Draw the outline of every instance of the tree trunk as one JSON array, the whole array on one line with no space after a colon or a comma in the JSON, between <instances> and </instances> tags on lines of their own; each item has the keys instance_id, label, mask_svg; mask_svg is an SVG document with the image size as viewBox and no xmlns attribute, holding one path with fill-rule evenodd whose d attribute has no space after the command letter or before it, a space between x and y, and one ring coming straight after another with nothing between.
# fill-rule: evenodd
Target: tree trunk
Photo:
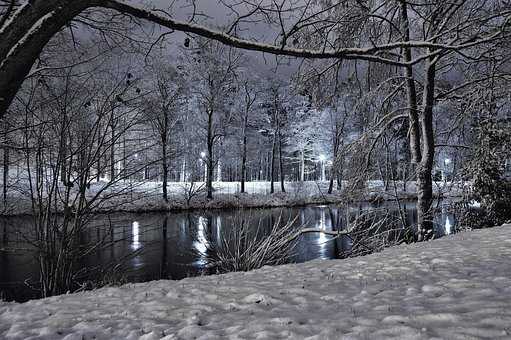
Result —
<instances>
[{"instance_id":1,"label":"tree trunk","mask_svg":"<svg viewBox=\"0 0 511 340\"><path fill-rule=\"evenodd\" d=\"M339 145L339 130L338 125L336 122L335 135L333 139L333 157L331 173L329 183L328 194L332 194L333 190L334 178L336 178L338 174L338 165L339 163L337 157L338 157Z\"/></svg>"},{"instance_id":2,"label":"tree trunk","mask_svg":"<svg viewBox=\"0 0 511 340\"><path fill-rule=\"evenodd\" d=\"M207 198L212 200L213 196L213 189L212 185L213 179L213 151L214 153L213 146L214 141L213 130L213 112L209 110L208 115L207 141L207 148L208 156L206 161L207 163L207 177L206 181L207 189Z\"/></svg>"},{"instance_id":3,"label":"tree trunk","mask_svg":"<svg viewBox=\"0 0 511 340\"><path fill-rule=\"evenodd\" d=\"M421 160L417 167L417 194L418 198L417 203L418 225L418 240L424 240L433 237L433 217L431 209L433 198L432 172L434 157L434 150L433 111L436 68L435 62L430 60L426 66L426 78L424 86L423 101L423 110L420 121L422 145L421 155Z\"/></svg>"},{"instance_id":4,"label":"tree trunk","mask_svg":"<svg viewBox=\"0 0 511 340\"><path fill-rule=\"evenodd\" d=\"M56 33L86 8L100 4L100 0L67 1L62 5L63 1L51 0L33 0L22 6L12 15L12 20L6 23L0 30L0 94L0 118L4 115L12 102L26 77L45 46Z\"/></svg>"},{"instance_id":5,"label":"tree trunk","mask_svg":"<svg viewBox=\"0 0 511 340\"><path fill-rule=\"evenodd\" d=\"M421 144L419 132L420 131L418 114L417 99L417 94L413 72L413 67L408 65L405 69L405 73L407 88L407 96L409 111L410 133L409 133L411 157L412 163L418 163L421 157ZM407 6L407 2L403 1L401 3L401 23L403 38L404 41L410 41L410 33ZM411 62L412 57L410 48L403 48L403 58L405 62Z\"/></svg>"},{"instance_id":6,"label":"tree trunk","mask_svg":"<svg viewBox=\"0 0 511 340\"><path fill-rule=\"evenodd\" d=\"M163 198L167 203L168 201L168 172L167 151L167 142L162 140L162 170L163 174L162 178Z\"/></svg>"},{"instance_id":7,"label":"tree trunk","mask_svg":"<svg viewBox=\"0 0 511 340\"><path fill-rule=\"evenodd\" d=\"M417 232L417 236L418 240L423 240L432 236L433 230L432 214L431 209L433 197L432 188L432 171L434 156L434 138L432 117L433 113L434 95L435 75L436 71L435 64L429 60L426 66L426 78L423 93L423 109L419 119L417 104L417 95L412 65L405 68L405 73L407 81L409 113L410 129L410 147L412 164L416 164L417 206L418 223ZM409 42L410 38L409 23L407 9L407 2L401 1L401 22L403 30L404 40ZM403 53L404 61L409 62L412 58L410 48L404 48Z\"/></svg>"},{"instance_id":8,"label":"tree trunk","mask_svg":"<svg viewBox=\"0 0 511 340\"><path fill-rule=\"evenodd\" d=\"M285 192L284 180L285 180L284 176L284 172L282 154L282 139L280 131L280 126L278 129L279 153L279 166L280 180L281 192Z\"/></svg>"},{"instance_id":9,"label":"tree trunk","mask_svg":"<svg viewBox=\"0 0 511 340\"><path fill-rule=\"evenodd\" d=\"M61 120L62 120L60 134L59 157L61 166L60 167L60 179L63 184L67 186L67 149L68 143L67 138L68 128L67 117L65 110L64 111Z\"/></svg>"},{"instance_id":10,"label":"tree trunk","mask_svg":"<svg viewBox=\"0 0 511 340\"><path fill-rule=\"evenodd\" d=\"M9 149L7 145L5 145L3 149L3 197L4 209L6 208L7 204L8 181L9 179ZM4 138L4 144L6 139L7 138Z\"/></svg>"},{"instance_id":11,"label":"tree trunk","mask_svg":"<svg viewBox=\"0 0 511 340\"><path fill-rule=\"evenodd\" d=\"M113 124L112 123L111 127L110 156L110 182L114 181L115 177L115 128Z\"/></svg>"},{"instance_id":12,"label":"tree trunk","mask_svg":"<svg viewBox=\"0 0 511 340\"><path fill-rule=\"evenodd\" d=\"M164 113L162 131L160 131L160 135L162 146L162 163L163 179L162 183L163 193L163 199L168 203L168 167L169 169L168 162L168 142L169 118L166 112Z\"/></svg>"},{"instance_id":13,"label":"tree trunk","mask_svg":"<svg viewBox=\"0 0 511 340\"><path fill-rule=\"evenodd\" d=\"M101 165L102 167L101 160L102 156L99 156L96 163L96 170L97 168L96 177L96 182L100 182L101 176ZM97 147L100 148L100 146Z\"/></svg>"},{"instance_id":14,"label":"tree trunk","mask_svg":"<svg viewBox=\"0 0 511 340\"><path fill-rule=\"evenodd\" d=\"M337 184L337 188L339 191L342 190L343 186L342 185L344 161L344 155L341 151L341 154L337 157L339 157L338 163L336 176Z\"/></svg>"},{"instance_id":15,"label":"tree trunk","mask_svg":"<svg viewBox=\"0 0 511 340\"><path fill-rule=\"evenodd\" d=\"M334 179L336 177L337 173L337 147L335 144L338 144L334 142L334 147L333 158L331 170L331 173L329 181L328 194L332 194L333 191Z\"/></svg>"},{"instance_id":16,"label":"tree trunk","mask_svg":"<svg viewBox=\"0 0 511 340\"><path fill-rule=\"evenodd\" d=\"M305 179L305 159L304 150L303 147L300 151L300 180L302 183Z\"/></svg>"},{"instance_id":17,"label":"tree trunk","mask_svg":"<svg viewBox=\"0 0 511 340\"><path fill-rule=\"evenodd\" d=\"M244 118L243 139L242 152L241 173L241 193L245 193L246 170L247 147L247 135L246 131L248 122L248 114L246 114Z\"/></svg>"},{"instance_id":18,"label":"tree trunk","mask_svg":"<svg viewBox=\"0 0 511 340\"><path fill-rule=\"evenodd\" d=\"M127 134L123 133L122 156L122 169L123 170L119 169L119 173L122 177L123 181L126 181L128 172L127 171L127 159L126 140L126 135Z\"/></svg>"},{"instance_id":19,"label":"tree trunk","mask_svg":"<svg viewBox=\"0 0 511 340\"><path fill-rule=\"evenodd\" d=\"M271 152L270 171L270 193L273 194L274 192L275 169L274 162L275 162L276 150L276 131L273 135L272 148Z\"/></svg>"}]
</instances>

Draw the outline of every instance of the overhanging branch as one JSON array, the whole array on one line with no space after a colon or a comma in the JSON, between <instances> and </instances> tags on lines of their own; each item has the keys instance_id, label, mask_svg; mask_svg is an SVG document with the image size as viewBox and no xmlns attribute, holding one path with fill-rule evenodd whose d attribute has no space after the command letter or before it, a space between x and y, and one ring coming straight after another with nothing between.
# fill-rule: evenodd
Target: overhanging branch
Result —
<instances>
[{"instance_id":1,"label":"overhanging branch","mask_svg":"<svg viewBox=\"0 0 511 340\"><path fill-rule=\"evenodd\" d=\"M462 45L458 46L434 43L427 41L402 41L373 46L365 48L342 48L325 51L293 48L262 43L236 37L227 33L215 30L199 25L193 23L176 20L169 17L165 17L148 10L114 0L107 0L101 4L101 7L112 9L138 18L147 20L162 26L173 30L195 34L206 38L215 40L230 46L246 50L258 51L278 55L312 59L340 59L363 60L399 66L406 66L413 65L420 62L429 56L429 52L423 55L419 55L415 59L408 61L401 61L387 58L379 55L403 48L421 48L433 50L457 50L472 46L475 42L471 42L468 46Z\"/></svg>"}]
</instances>

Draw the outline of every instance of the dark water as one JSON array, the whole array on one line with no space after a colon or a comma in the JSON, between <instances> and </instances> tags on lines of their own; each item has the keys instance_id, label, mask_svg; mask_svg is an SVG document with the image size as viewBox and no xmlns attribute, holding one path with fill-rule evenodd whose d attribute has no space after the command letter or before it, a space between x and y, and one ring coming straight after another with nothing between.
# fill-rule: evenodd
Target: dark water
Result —
<instances>
[{"instance_id":1,"label":"dark water","mask_svg":"<svg viewBox=\"0 0 511 340\"><path fill-rule=\"evenodd\" d=\"M295 208L271 209L194 211L192 212L164 213L98 215L82 235L80 241L85 244L101 239L109 242L108 246L95 251L80 260L80 267L91 267L108 264L114 264L122 260L122 278L131 281L143 281L162 278L169 279L181 279L185 277L210 273L206 269L209 247L217 243L243 220L254 226L269 226L279 220L283 223L296 218L296 224L328 230L343 229L345 221L350 217L370 210L387 211L397 218L399 214L395 203L387 202L379 205L364 203L342 208L334 206L312 206ZM30 250L31 246L26 239L30 234L31 224L30 217L14 217L0 220L0 291L2 299L22 301L39 297L39 293L29 287L31 283L36 285L38 277L38 265ZM310 233L301 236L290 262L302 262L318 258L328 259L337 258L339 254L351 247L351 240L345 236L335 240L322 233ZM446 211L446 204L438 204L439 208L436 217L436 236L454 233L455 217ZM401 206L407 223L413 226L416 221L415 202L402 202Z\"/></svg>"}]
</instances>

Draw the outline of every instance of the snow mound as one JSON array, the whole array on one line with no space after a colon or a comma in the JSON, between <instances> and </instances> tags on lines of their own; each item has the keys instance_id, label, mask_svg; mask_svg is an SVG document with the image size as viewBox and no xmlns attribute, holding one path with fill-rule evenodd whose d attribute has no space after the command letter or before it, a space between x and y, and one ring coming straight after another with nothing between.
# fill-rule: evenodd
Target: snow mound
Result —
<instances>
[{"instance_id":1,"label":"snow mound","mask_svg":"<svg viewBox=\"0 0 511 340\"><path fill-rule=\"evenodd\" d=\"M362 258L343 260L317 260L306 263L263 268L252 272L193 278L176 281L155 281L31 301L23 304L0 302L0 339L310 339L511 339L511 225L494 228L459 234L431 242L397 247Z\"/></svg>"}]
</instances>

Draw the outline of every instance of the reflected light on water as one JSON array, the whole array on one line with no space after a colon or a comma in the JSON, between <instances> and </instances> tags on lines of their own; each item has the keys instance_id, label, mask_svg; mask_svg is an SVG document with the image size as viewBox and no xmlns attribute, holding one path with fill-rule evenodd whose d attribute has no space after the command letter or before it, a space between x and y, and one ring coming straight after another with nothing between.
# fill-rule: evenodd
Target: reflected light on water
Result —
<instances>
[{"instance_id":1,"label":"reflected light on water","mask_svg":"<svg viewBox=\"0 0 511 340\"><path fill-rule=\"evenodd\" d=\"M141 247L140 238L139 222L137 221L133 221L132 226L132 242L131 247L133 250L137 250Z\"/></svg>"},{"instance_id":2,"label":"reflected light on water","mask_svg":"<svg viewBox=\"0 0 511 340\"><path fill-rule=\"evenodd\" d=\"M448 235L452 233L452 225L448 216L446 218L445 227L444 225L445 234Z\"/></svg>"},{"instance_id":3,"label":"reflected light on water","mask_svg":"<svg viewBox=\"0 0 511 340\"><path fill-rule=\"evenodd\" d=\"M321 258L325 258L326 254L326 246L329 239L327 235L323 233L318 233L317 243L318 243L319 248L318 252L319 252ZM321 208L320 213L320 218L317 225L317 228L323 230L327 230L326 215L326 213L325 208Z\"/></svg>"},{"instance_id":4,"label":"reflected light on water","mask_svg":"<svg viewBox=\"0 0 511 340\"><path fill-rule=\"evenodd\" d=\"M209 243L207 239L206 233L207 225L207 220L204 216L200 216L198 221L197 230L197 240L193 242L193 246L196 250L199 255L199 259L194 263L201 265L206 264L206 254L208 247Z\"/></svg>"},{"instance_id":5,"label":"reflected light on water","mask_svg":"<svg viewBox=\"0 0 511 340\"><path fill-rule=\"evenodd\" d=\"M221 236L222 220L219 215L218 217L217 215L216 226L216 236L217 240L215 241L219 244L221 244L222 237Z\"/></svg>"}]
</instances>

